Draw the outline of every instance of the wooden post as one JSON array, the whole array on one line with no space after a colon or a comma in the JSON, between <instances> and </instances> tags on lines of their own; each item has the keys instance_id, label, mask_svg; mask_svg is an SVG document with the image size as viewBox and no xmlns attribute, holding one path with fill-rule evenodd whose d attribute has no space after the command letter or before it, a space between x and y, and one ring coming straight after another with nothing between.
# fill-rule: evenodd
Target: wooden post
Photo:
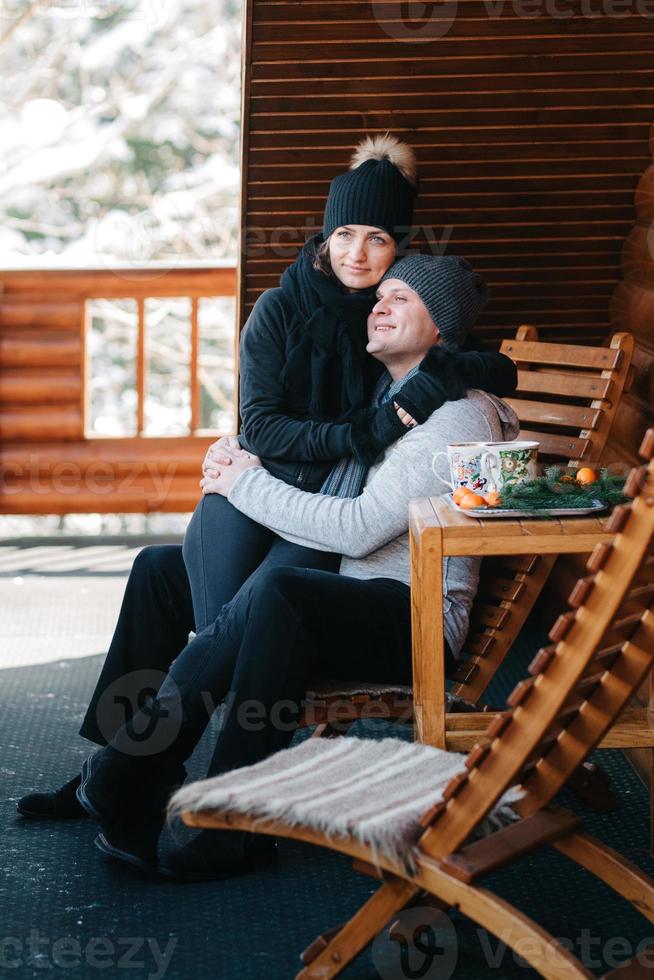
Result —
<instances>
[{"instance_id":1,"label":"wooden post","mask_svg":"<svg viewBox=\"0 0 654 980\"><path fill-rule=\"evenodd\" d=\"M190 431L193 435L201 426L201 407L198 371L199 355L198 298L194 296L191 300L191 342L190 365L190 404L191 410Z\"/></svg>"},{"instance_id":2,"label":"wooden post","mask_svg":"<svg viewBox=\"0 0 654 980\"><path fill-rule=\"evenodd\" d=\"M144 431L144 407L146 383L145 327L145 316L144 311L145 301L143 297L138 297L137 302L138 325L137 346L136 379L137 401L137 434L142 435Z\"/></svg>"},{"instance_id":3,"label":"wooden post","mask_svg":"<svg viewBox=\"0 0 654 980\"><path fill-rule=\"evenodd\" d=\"M442 603L443 589L442 562L442 529L438 526L419 532L419 507L429 506L429 500L413 501L412 506L417 513L417 519L411 528L411 574L412 644L414 700L414 739L418 741L445 749L445 692L444 645Z\"/></svg>"}]
</instances>

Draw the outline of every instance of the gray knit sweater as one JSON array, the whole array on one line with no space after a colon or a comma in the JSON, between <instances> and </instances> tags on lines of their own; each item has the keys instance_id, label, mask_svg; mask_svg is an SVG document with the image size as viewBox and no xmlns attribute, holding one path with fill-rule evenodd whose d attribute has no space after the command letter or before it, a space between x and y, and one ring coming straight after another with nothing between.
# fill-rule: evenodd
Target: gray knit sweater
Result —
<instances>
[{"instance_id":1,"label":"gray knit sweater","mask_svg":"<svg viewBox=\"0 0 654 980\"><path fill-rule=\"evenodd\" d=\"M444 493L447 488L434 476L449 477L447 462L443 456L434 461L434 454L445 450L448 443L470 441L492 441L512 439L517 436L519 427L516 415L502 400L472 389L465 399L446 403L423 424L413 429L390 447L370 470L362 494L354 498L340 498L305 492L282 482L260 467L248 469L237 480L227 498L237 509L289 541L313 548L343 554L339 574L360 578L387 577L410 584L408 508L410 499ZM444 562L444 632L453 654L459 654L467 632L469 611L478 584L479 558L446 558Z\"/></svg>"}]
</instances>

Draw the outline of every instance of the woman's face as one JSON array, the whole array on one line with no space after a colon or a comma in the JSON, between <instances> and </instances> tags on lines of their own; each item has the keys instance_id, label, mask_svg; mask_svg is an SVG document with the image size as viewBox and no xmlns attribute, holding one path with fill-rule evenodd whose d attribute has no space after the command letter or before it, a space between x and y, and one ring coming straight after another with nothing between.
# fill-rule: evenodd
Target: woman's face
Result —
<instances>
[{"instance_id":1,"label":"woman's face","mask_svg":"<svg viewBox=\"0 0 654 980\"><path fill-rule=\"evenodd\" d=\"M350 290L357 290L375 286L393 262L395 257L396 245L390 234L378 228L360 225L350 225L337 228L329 237L329 257L332 270L335 276Z\"/></svg>"}]
</instances>

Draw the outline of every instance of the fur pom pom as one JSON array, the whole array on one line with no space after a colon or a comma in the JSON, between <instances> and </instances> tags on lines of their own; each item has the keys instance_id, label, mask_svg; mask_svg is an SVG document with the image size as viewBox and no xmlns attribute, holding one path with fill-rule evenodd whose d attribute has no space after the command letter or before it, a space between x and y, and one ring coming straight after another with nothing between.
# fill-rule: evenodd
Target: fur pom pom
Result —
<instances>
[{"instance_id":1,"label":"fur pom pom","mask_svg":"<svg viewBox=\"0 0 654 980\"><path fill-rule=\"evenodd\" d=\"M417 180L417 166L414 152L411 147L387 133L382 136L367 137L358 144L351 159L350 169L354 169L370 159L387 160L396 166L405 179L415 187Z\"/></svg>"}]
</instances>

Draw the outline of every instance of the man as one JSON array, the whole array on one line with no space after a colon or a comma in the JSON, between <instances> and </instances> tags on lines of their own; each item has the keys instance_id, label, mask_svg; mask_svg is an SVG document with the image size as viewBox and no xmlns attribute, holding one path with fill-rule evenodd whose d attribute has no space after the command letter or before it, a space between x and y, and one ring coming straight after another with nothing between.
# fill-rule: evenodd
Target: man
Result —
<instances>
[{"instance_id":1,"label":"man","mask_svg":"<svg viewBox=\"0 0 654 980\"><path fill-rule=\"evenodd\" d=\"M309 677L318 673L344 679L366 676L382 682L409 683L411 674L408 536L408 500L436 491L432 460L449 442L503 440L517 435L517 420L509 408L491 396L472 390L464 400L449 402L387 450L367 474L352 459L335 466L331 492L310 494L275 479L249 453L222 451L224 463L206 471L202 491L226 494L234 506L289 541L344 555L339 573L314 569L262 566L220 613L216 621L185 646L179 639L190 612L183 609L174 639L179 653L157 694L133 719L113 732L106 747L86 761L77 794L85 810L104 828L96 843L105 854L146 871L156 868L156 848L167 797L185 778L184 764L204 731L214 705L226 699L225 716L208 774L212 775L255 762L289 745ZM379 288L379 299L368 320L368 350L388 369L376 392L376 401L392 398L434 345L458 346L465 338L484 300L484 283L463 260L450 257L411 256L391 266ZM178 878L207 878L233 873L266 857L265 845L248 836L207 832L160 863L159 873ZM458 656L465 636L469 608L477 586L478 560L447 559L444 571L444 628L450 663ZM169 611L175 604L175 597L164 591L157 602Z\"/></svg>"}]
</instances>

